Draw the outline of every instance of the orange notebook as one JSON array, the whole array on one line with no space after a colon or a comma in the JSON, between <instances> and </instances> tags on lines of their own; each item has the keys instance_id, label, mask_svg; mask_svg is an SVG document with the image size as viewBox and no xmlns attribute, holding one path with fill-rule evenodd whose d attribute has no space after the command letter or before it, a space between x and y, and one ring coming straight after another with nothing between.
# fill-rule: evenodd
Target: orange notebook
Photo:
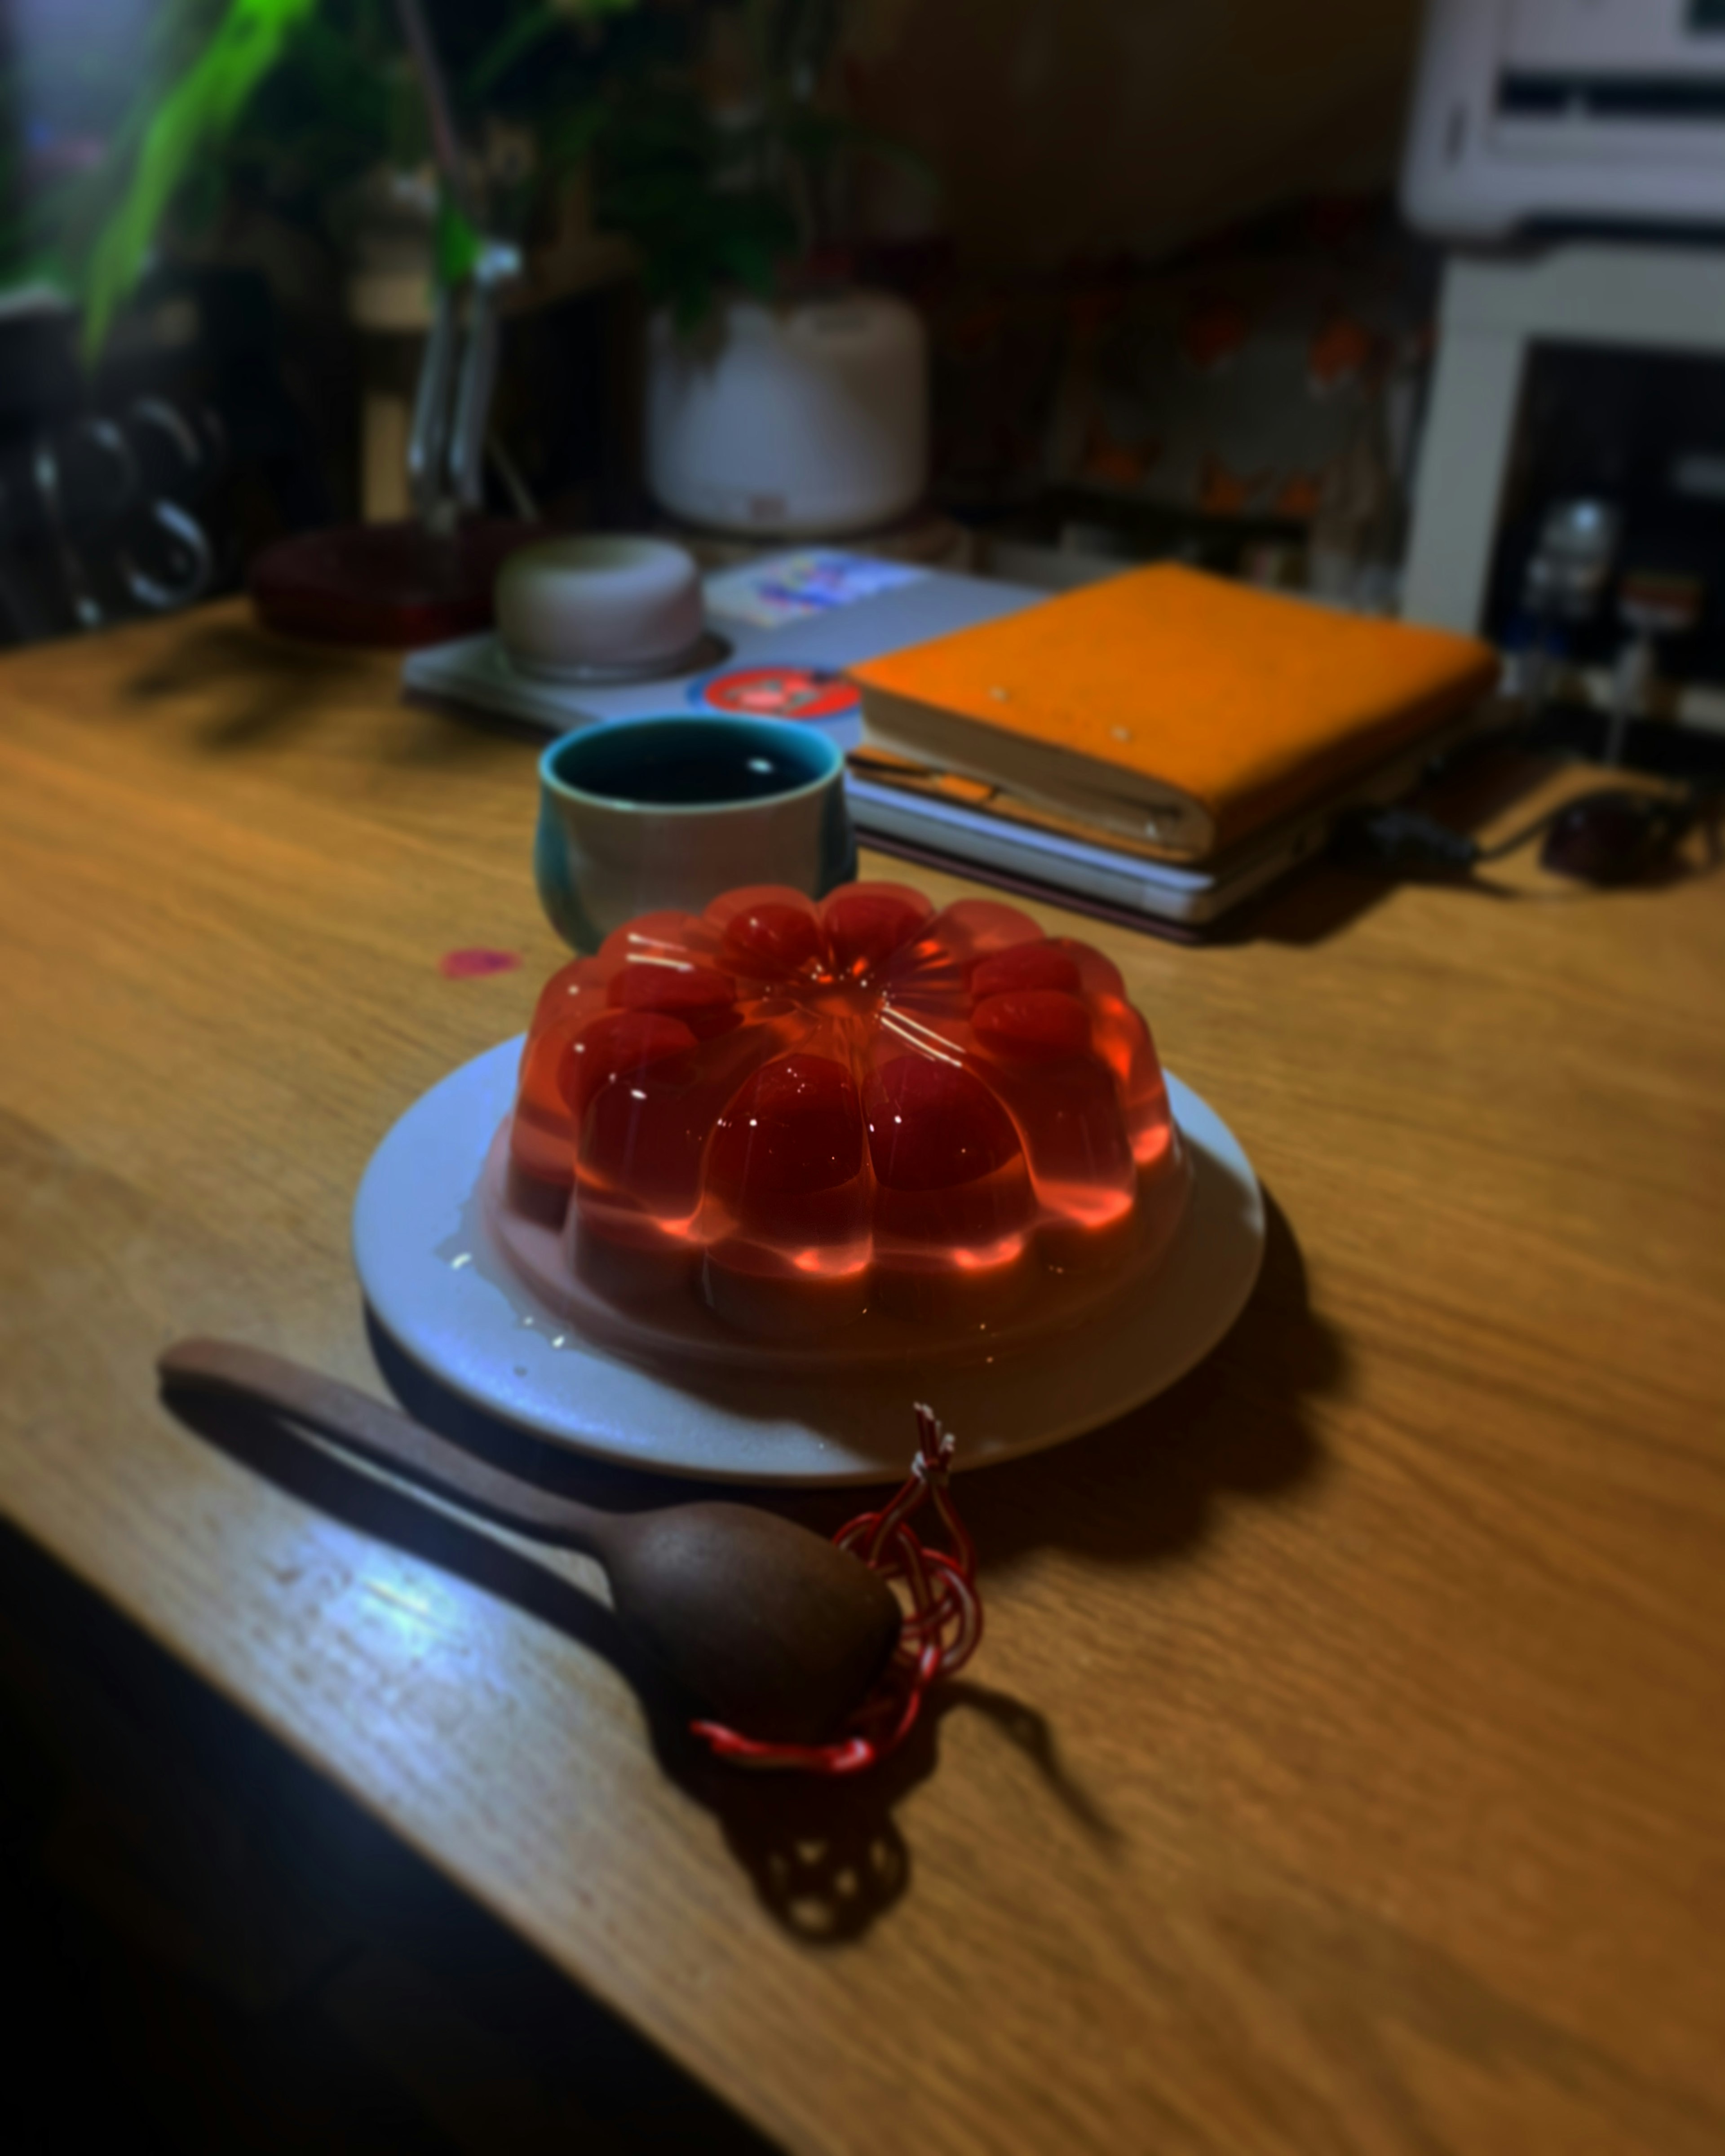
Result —
<instances>
[{"instance_id":1,"label":"orange notebook","mask_svg":"<svg viewBox=\"0 0 1725 2156\"><path fill-rule=\"evenodd\" d=\"M1475 702L1495 684L1498 661L1486 644L1452 633L1348 615L1173 565L1155 565L1034 604L1022 612L850 667L861 690L867 738L879 747L1004 786L1027 800L1136 839L1180 860L1198 860L1235 844L1382 762Z\"/></svg>"}]
</instances>

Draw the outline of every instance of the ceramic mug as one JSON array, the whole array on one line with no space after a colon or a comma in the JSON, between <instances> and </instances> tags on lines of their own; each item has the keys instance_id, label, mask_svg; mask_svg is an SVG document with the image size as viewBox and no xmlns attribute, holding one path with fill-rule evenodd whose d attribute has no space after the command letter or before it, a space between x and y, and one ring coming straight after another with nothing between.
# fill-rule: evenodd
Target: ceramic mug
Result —
<instances>
[{"instance_id":1,"label":"ceramic mug","mask_svg":"<svg viewBox=\"0 0 1725 2156\"><path fill-rule=\"evenodd\" d=\"M830 737L811 727L767 718L678 716L620 720L593 725L557 740L542 754L534 876L542 906L553 927L577 951L591 952L614 930L645 911L699 911L727 889L779 883L817 898L855 874L855 843L844 793L845 756Z\"/></svg>"}]
</instances>

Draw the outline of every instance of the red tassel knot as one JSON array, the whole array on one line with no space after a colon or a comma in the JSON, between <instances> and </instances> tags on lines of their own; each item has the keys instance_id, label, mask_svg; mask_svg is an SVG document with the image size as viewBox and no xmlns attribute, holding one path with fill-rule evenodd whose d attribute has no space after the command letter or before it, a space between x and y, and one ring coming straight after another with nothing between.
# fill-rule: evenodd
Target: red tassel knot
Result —
<instances>
[{"instance_id":1,"label":"red tassel knot","mask_svg":"<svg viewBox=\"0 0 1725 2156\"><path fill-rule=\"evenodd\" d=\"M916 1721L926 1692L937 1678L956 1673L971 1659L983 1635L983 1609L977 1585L975 1549L952 1502L948 1485L955 1442L928 1406L916 1406L920 1445L909 1476L888 1507L855 1517L834 1537L836 1546L852 1552L894 1585L908 1604L898 1645L876 1686L834 1742L816 1747L761 1743L707 1721L691 1725L721 1758L739 1765L838 1775L859 1772L886 1758L902 1743ZM923 1543L907 1523L928 1502L933 1504L951 1551Z\"/></svg>"}]
</instances>

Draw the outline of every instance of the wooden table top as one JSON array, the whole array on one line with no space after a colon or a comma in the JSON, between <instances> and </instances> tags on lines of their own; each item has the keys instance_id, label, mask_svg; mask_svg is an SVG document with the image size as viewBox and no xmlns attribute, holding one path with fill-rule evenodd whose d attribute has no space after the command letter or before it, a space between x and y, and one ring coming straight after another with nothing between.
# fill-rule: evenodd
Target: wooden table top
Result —
<instances>
[{"instance_id":1,"label":"wooden table top","mask_svg":"<svg viewBox=\"0 0 1725 2156\"><path fill-rule=\"evenodd\" d=\"M23 1532L316 1766L769 2135L799 2149L1717 2151L1725 2137L1725 906L1717 877L1637 892L1402 889L1341 918L1361 890L1325 871L1271 907L1252 940L1197 950L1060 918L1120 963L1166 1057L1241 1137L1273 1202L1265 1278L1230 1341L1172 1394L1103 1433L957 1486L980 1549L990 1625L982 1655L908 1754L844 1787L727 1774L649 1722L622 1673L585 1565L475 1534L454 1569L316 1511L187 1431L157 1401L151 1360L177 1334L232 1332L377 1388L347 1250L355 1184L391 1121L450 1068L521 1027L557 952L527 873L536 780L528 743L396 699L394 662L272 645L230 607L11 657L0 670L0 880L6 943L0 1087L0 1505ZM519 971L449 979L439 957L470 945L520 952ZM842 1496L799 1507L829 1527L855 1507Z\"/></svg>"}]
</instances>

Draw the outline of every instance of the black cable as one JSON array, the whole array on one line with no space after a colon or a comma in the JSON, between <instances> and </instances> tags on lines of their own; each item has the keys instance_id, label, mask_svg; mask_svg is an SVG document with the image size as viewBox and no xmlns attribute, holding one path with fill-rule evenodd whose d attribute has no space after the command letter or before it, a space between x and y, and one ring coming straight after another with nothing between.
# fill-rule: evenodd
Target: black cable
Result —
<instances>
[{"instance_id":1,"label":"black cable","mask_svg":"<svg viewBox=\"0 0 1725 2156\"><path fill-rule=\"evenodd\" d=\"M1338 822L1330 844L1333 856L1347 865L1390 875L1463 874L1505 858L1564 823L1571 827L1589 816L1616 820L1615 844L1625 853L1620 873L1631 875L1653 851L1676 844L1708 810L1722 789L1693 783L1674 793L1658 794L1618 787L1601 788L1562 802L1490 847L1423 813L1399 807L1360 808L1347 813ZM1620 880L1609 855L1610 843L1601 838L1592 850L1599 856L1597 865L1579 871L1604 880Z\"/></svg>"},{"instance_id":2,"label":"black cable","mask_svg":"<svg viewBox=\"0 0 1725 2156\"><path fill-rule=\"evenodd\" d=\"M1608 789L1600 793L1575 797L1548 810L1507 839L1489 848L1477 848L1475 857L1476 863L1489 863L1501 860L1547 832L1562 817L1583 803L1604 798L1608 791L1613 798L1621 796L1624 789Z\"/></svg>"},{"instance_id":3,"label":"black cable","mask_svg":"<svg viewBox=\"0 0 1725 2156\"><path fill-rule=\"evenodd\" d=\"M1344 865L1364 870L1403 875L1435 871L1466 873L1475 866L1481 855L1477 841L1420 812L1395 807L1353 808L1340 817L1330 840L1331 855Z\"/></svg>"}]
</instances>

